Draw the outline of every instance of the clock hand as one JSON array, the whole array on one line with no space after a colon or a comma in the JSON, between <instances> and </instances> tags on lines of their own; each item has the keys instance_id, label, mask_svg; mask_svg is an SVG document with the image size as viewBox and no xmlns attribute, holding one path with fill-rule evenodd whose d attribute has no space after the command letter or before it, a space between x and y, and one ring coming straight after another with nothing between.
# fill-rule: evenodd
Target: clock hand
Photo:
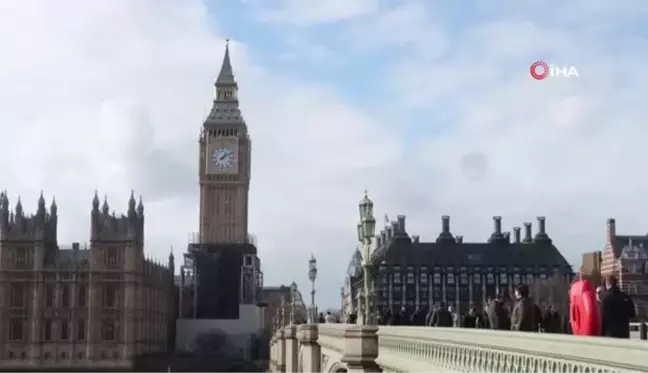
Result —
<instances>
[{"instance_id":1,"label":"clock hand","mask_svg":"<svg viewBox=\"0 0 648 373\"><path fill-rule=\"evenodd\" d=\"M225 155L221 156L219 160L221 161L228 157L230 155L228 154L223 154Z\"/></svg>"}]
</instances>

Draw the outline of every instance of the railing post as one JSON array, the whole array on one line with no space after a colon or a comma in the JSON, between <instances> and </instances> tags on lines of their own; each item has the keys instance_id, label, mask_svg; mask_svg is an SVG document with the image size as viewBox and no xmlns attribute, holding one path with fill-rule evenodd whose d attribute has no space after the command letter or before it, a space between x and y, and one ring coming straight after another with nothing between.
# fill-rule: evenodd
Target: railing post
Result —
<instances>
[{"instance_id":1,"label":"railing post","mask_svg":"<svg viewBox=\"0 0 648 373\"><path fill-rule=\"evenodd\" d=\"M298 336L299 343L298 358L298 370L307 373L321 372L321 364L320 360L321 354L320 346L317 342L318 338L318 324L306 324L300 326Z\"/></svg>"},{"instance_id":2,"label":"railing post","mask_svg":"<svg viewBox=\"0 0 648 373\"><path fill-rule=\"evenodd\" d=\"M380 368L375 361L378 356L378 334L377 336L378 327L374 325L359 325L349 327L345 332L345 348L342 362L347 364L348 373L357 372L381 372Z\"/></svg>"},{"instance_id":3,"label":"railing post","mask_svg":"<svg viewBox=\"0 0 648 373\"><path fill-rule=\"evenodd\" d=\"M275 358L274 353L275 341L274 332L271 336L269 343L269 368L270 372L275 372L275 367L274 369L275 363Z\"/></svg>"},{"instance_id":4,"label":"railing post","mask_svg":"<svg viewBox=\"0 0 648 373\"><path fill-rule=\"evenodd\" d=\"M289 325L284 328L284 339L286 356L285 357L285 372L289 372L293 373L298 371L297 364L298 355L297 330L296 325Z\"/></svg>"},{"instance_id":5,"label":"railing post","mask_svg":"<svg viewBox=\"0 0 648 373\"><path fill-rule=\"evenodd\" d=\"M282 327L278 332L278 353L277 366L278 364L277 371L280 372L285 372L286 366L286 342L284 337L285 333L285 327Z\"/></svg>"},{"instance_id":6,"label":"railing post","mask_svg":"<svg viewBox=\"0 0 648 373\"><path fill-rule=\"evenodd\" d=\"M639 327L639 335L641 340L648 340L648 322L640 322Z\"/></svg>"}]
</instances>

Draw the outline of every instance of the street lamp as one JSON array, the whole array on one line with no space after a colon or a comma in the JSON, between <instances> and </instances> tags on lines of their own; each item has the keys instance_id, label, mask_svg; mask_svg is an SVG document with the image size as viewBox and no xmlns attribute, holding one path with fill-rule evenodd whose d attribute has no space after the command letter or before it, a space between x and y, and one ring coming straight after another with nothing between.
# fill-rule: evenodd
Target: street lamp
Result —
<instances>
[{"instance_id":1,"label":"street lamp","mask_svg":"<svg viewBox=\"0 0 648 373\"><path fill-rule=\"evenodd\" d=\"M286 304L285 295L282 295L281 298L281 324L282 328L286 326L287 325L286 323L285 312Z\"/></svg>"},{"instance_id":2,"label":"street lamp","mask_svg":"<svg viewBox=\"0 0 648 373\"><path fill-rule=\"evenodd\" d=\"M309 279L311 282L312 287L311 292L311 310L310 314L311 319L311 323L315 323L316 318L315 301L315 282L317 275L317 269L316 260L313 254L309 261Z\"/></svg>"},{"instance_id":3,"label":"street lamp","mask_svg":"<svg viewBox=\"0 0 648 373\"><path fill-rule=\"evenodd\" d=\"M363 286L364 304L363 324L370 324L369 319L371 314L370 311L370 300L371 296L369 282L370 284L370 248L375 232L376 221L373 215L373 202L369 199L366 190L365 194L359 205L360 220L357 225L358 240L363 246L363 272L364 282Z\"/></svg>"},{"instance_id":4,"label":"street lamp","mask_svg":"<svg viewBox=\"0 0 648 373\"><path fill-rule=\"evenodd\" d=\"M291 285L291 302L290 307L291 305L290 314L290 325L294 325L295 323L295 307L296 305L295 300L297 292L297 285L294 281Z\"/></svg>"}]
</instances>

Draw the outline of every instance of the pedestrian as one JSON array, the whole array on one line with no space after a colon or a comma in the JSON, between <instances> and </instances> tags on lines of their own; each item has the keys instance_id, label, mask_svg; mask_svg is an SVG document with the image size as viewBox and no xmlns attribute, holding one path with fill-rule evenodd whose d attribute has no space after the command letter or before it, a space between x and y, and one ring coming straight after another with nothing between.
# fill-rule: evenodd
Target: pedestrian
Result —
<instances>
[{"instance_id":1,"label":"pedestrian","mask_svg":"<svg viewBox=\"0 0 648 373\"><path fill-rule=\"evenodd\" d=\"M487 306L487 313L489 325L491 329L496 330L510 330L510 319L507 311L504 306L503 297L500 292L493 300L492 298L490 302Z\"/></svg>"},{"instance_id":2,"label":"pedestrian","mask_svg":"<svg viewBox=\"0 0 648 373\"><path fill-rule=\"evenodd\" d=\"M436 312L438 308L436 305L432 307L431 306L426 316L425 321L425 325L427 326L431 326L433 325L432 322L433 317Z\"/></svg>"},{"instance_id":3,"label":"pedestrian","mask_svg":"<svg viewBox=\"0 0 648 373\"><path fill-rule=\"evenodd\" d=\"M536 306L529 297L529 288L524 284L518 284L515 289L515 296L516 302L511 315L511 330L530 332L537 330L537 324L535 321Z\"/></svg>"},{"instance_id":4,"label":"pedestrian","mask_svg":"<svg viewBox=\"0 0 648 373\"><path fill-rule=\"evenodd\" d=\"M635 307L631 298L624 292L619 289L616 277L609 275L606 279L606 291L601 298L601 307L602 313L601 317L602 325L602 335L608 337L630 339L630 332L629 328L631 319L635 317Z\"/></svg>"},{"instance_id":5,"label":"pedestrian","mask_svg":"<svg viewBox=\"0 0 648 373\"><path fill-rule=\"evenodd\" d=\"M425 325L425 315L426 315L425 311L421 306L417 306L415 310L410 317L410 325L416 326L420 326Z\"/></svg>"},{"instance_id":6,"label":"pedestrian","mask_svg":"<svg viewBox=\"0 0 648 373\"><path fill-rule=\"evenodd\" d=\"M477 318L475 309L471 307L468 311L468 315L464 316L463 325L464 328L476 328L477 326Z\"/></svg>"},{"instance_id":7,"label":"pedestrian","mask_svg":"<svg viewBox=\"0 0 648 373\"><path fill-rule=\"evenodd\" d=\"M440 306L437 310L433 315L430 322L431 326L440 327L452 327L453 323L452 314L448 310L442 302Z\"/></svg>"},{"instance_id":8,"label":"pedestrian","mask_svg":"<svg viewBox=\"0 0 648 373\"><path fill-rule=\"evenodd\" d=\"M330 311L327 311L325 318L325 323L329 324L336 323L337 319L334 315L332 315Z\"/></svg>"},{"instance_id":9,"label":"pedestrian","mask_svg":"<svg viewBox=\"0 0 648 373\"><path fill-rule=\"evenodd\" d=\"M457 313L452 305L448 306L448 311L451 315L452 319L452 326L455 327L459 327L460 319L458 313Z\"/></svg>"}]
</instances>

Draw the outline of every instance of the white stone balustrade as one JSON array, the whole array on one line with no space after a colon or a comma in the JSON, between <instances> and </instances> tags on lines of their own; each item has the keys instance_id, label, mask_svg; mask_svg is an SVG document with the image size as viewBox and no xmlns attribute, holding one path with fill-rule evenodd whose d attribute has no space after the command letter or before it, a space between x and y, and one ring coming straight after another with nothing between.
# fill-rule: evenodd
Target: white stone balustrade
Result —
<instances>
[{"instance_id":1,"label":"white stone balustrade","mask_svg":"<svg viewBox=\"0 0 648 373\"><path fill-rule=\"evenodd\" d=\"M618 339L557 334L532 333L475 329L396 326L366 326L343 324L307 324L287 326L276 332L271 341L270 370L274 372L437 372L445 371L470 372L569 372L587 373L630 372L648 372L648 341L636 339ZM630 330L639 329L638 325L632 325Z\"/></svg>"}]
</instances>

